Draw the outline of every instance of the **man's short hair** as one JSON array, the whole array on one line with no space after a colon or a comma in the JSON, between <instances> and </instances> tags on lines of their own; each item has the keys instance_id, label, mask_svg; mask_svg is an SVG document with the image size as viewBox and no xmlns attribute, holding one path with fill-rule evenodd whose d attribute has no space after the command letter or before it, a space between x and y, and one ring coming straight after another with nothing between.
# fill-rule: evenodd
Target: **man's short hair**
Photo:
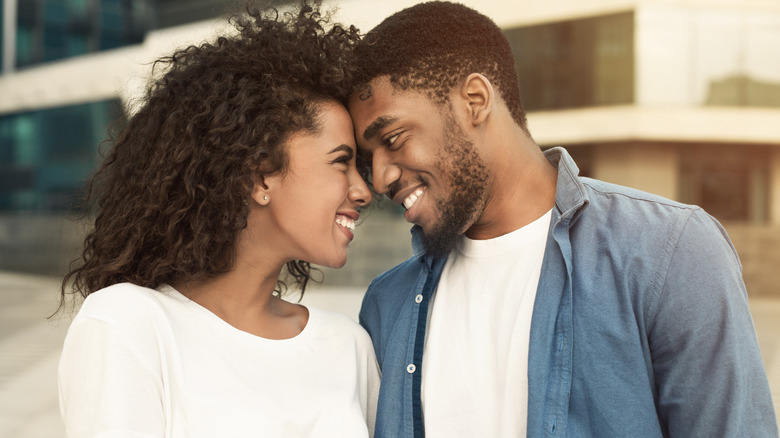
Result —
<instances>
[{"instance_id":1,"label":"man's short hair","mask_svg":"<svg viewBox=\"0 0 780 438\"><path fill-rule=\"evenodd\" d=\"M363 86L377 77L387 75L395 88L404 90L412 89L426 93L437 104L446 103L451 89L471 73L480 73L489 79L507 106L515 122L527 132L525 112L522 107L517 74L509 42L500 29L490 18L464 5L447 2L434 1L416 5L393 14L369 32L357 48L358 67L356 87Z\"/></svg>"}]
</instances>

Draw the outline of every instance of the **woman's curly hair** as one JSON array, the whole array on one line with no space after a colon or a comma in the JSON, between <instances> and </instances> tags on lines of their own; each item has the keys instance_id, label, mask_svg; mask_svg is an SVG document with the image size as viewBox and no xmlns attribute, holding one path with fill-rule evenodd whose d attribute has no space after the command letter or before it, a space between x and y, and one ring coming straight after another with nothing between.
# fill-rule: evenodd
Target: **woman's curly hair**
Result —
<instances>
[{"instance_id":1,"label":"woman's curly hair","mask_svg":"<svg viewBox=\"0 0 780 438\"><path fill-rule=\"evenodd\" d=\"M87 188L87 203L94 214L94 227L85 239L82 256L73 263L61 286L61 303L65 303L67 286L72 280L72 293L84 297L102 288L123 281L149 287L223 273L232 268L237 233L247 226L248 201L255 177L286 171L288 157L284 145L291 134L302 131L319 132L317 119L320 103L331 98L344 103L349 93L353 50L359 40L358 29L330 23L329 16L321 14L319 0L309 5L305 0L295 12L280 13L276 10L247 7L247 13L229 19L239 33L218 38L216 42L188 47L156 61L152 71L162 68L162 76L150 84L141 107L113 143L113 147ZM311 268L305 260L287 263L288 272L302 290L306 286ZM281 279L276 292L286 287Z\"/></svg>"}]
</instances>

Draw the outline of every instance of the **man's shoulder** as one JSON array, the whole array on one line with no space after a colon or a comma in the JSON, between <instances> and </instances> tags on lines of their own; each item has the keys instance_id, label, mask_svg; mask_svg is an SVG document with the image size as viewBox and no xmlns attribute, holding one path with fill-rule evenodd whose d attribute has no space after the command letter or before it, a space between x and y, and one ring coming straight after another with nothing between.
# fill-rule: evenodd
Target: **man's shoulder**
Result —
<instances>
[{"instance_id":1,"label":"man's shoulder","mask_svg":"<svg viewBox=\"0 0 780 438\"><path fill-rule=\"evenodd\" d=\"M580 177L581 181L588 191L591 196L617 197L638 202L649 202L656 203L673 208L679 208L686 209L697 208L696 206L682 203L659 195L630 187L586 177Z\"/></svg>"},{"instance_id":2,"label":"man's shoulder","mask_svg":"<svg viewBox=\"0 0 780 438\"><path fill-rule=\"evenodd\" d=\"M572 243L620 253L624 257L641 254L649 255L654 254L657 258L664 254L669 257L686 246L701 248L719 248L735 255L735 251L725 230L719 222L700 207L675 201L658 195L627 187L587 178L580 178L587 193L588 203L577 219L572 236L576 236Z\"/></svg>"},{"instance_id":3,"label":"man's shoulder","mask_svg":"<svg viewBox=\"0 0 780 438\"><path fill-rule=\"evenodd\" d=\"M633 188L588 178L580 178L588 196L588 215L598 217L600 222L606 215L613 219L622 218L650 226L657 225L670 221L684 220L692 215L710 217L707 213L698 206L679 202L659 195Z\"/></svg>"}]
</instances>

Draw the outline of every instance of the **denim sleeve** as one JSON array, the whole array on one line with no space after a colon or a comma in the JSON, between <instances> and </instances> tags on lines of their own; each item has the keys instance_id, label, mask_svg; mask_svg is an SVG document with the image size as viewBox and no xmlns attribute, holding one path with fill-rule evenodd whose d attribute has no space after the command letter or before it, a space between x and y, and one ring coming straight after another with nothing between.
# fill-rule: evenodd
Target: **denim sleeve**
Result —
<instances>
[{"instance_id":1,"label":"denim sleeve","mask_svg":"<svg viewBox=\"0 0 780 438\"><path fill-rule=\"evenodd\" d=\"M741 275L741 267L735 250L720 224L701 210L695 210L688 219L680 235L668 242L671 253L662 289L650 314L654 317L649 325L649 339L658 396L658 415L671 437L778 437L778 431L769 388L748 306L747 295Z\"/></svg>"},{"instance_id":2,"label":"denim sleeve","mask_svg":"<svg viewBox=\"0 0 780 438\"><path fill-rule=\"evenodd\" d=\"M381 338L379 331L380 314L377 302L372 289L374 283L372 282L364 296L359 314L359 322L370 335L379 366L381 371L382 363L382 349L380 344Z\"/></svg>"}]
</instances>

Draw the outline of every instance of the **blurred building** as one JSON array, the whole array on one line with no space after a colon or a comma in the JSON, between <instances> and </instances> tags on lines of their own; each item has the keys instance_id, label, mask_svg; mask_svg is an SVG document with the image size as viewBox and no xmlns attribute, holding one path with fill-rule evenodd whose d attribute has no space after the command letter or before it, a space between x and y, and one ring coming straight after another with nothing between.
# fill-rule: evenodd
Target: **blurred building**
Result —
<instances>
[{"instance_id":1,"label":"blurred building","mask_svg":"<svg viewBox=\"0 0 780 438\"><path fill-rule=\"evenodd\" d=\"M463 1L493 18L506 32L516 57L531 133L542 147L564 145L577 160L582 174L653 192L679 201L700 205L725 224L743 260L745 280L753 294L780 293L771 276L780 264L780 3L776 0L513 0ZM226 7L219 1L89 0L3 0L3 74L0 78L0 268L22 263L19 248L36 248L36 254L58 239L38 232L23 239L37 240L39 246L21 243L29 218L57 217L69 212L86 176L94 165L97 146L106 135L106 124L131 107L152 59L179 46L202 41L220 30L220 22L213 19ZM347 270L328 272L328 278L337 283L359 285L409 253L407 227L392 208L368 217L356 240ZM336 18L368 30L389 14L416 2L407 0L341 0ZM374 243L391 229L381 246ZM64 235L79 235L68 227ZM59 250L73 247L71 240Z\"/></svg>"}]
</instances>

